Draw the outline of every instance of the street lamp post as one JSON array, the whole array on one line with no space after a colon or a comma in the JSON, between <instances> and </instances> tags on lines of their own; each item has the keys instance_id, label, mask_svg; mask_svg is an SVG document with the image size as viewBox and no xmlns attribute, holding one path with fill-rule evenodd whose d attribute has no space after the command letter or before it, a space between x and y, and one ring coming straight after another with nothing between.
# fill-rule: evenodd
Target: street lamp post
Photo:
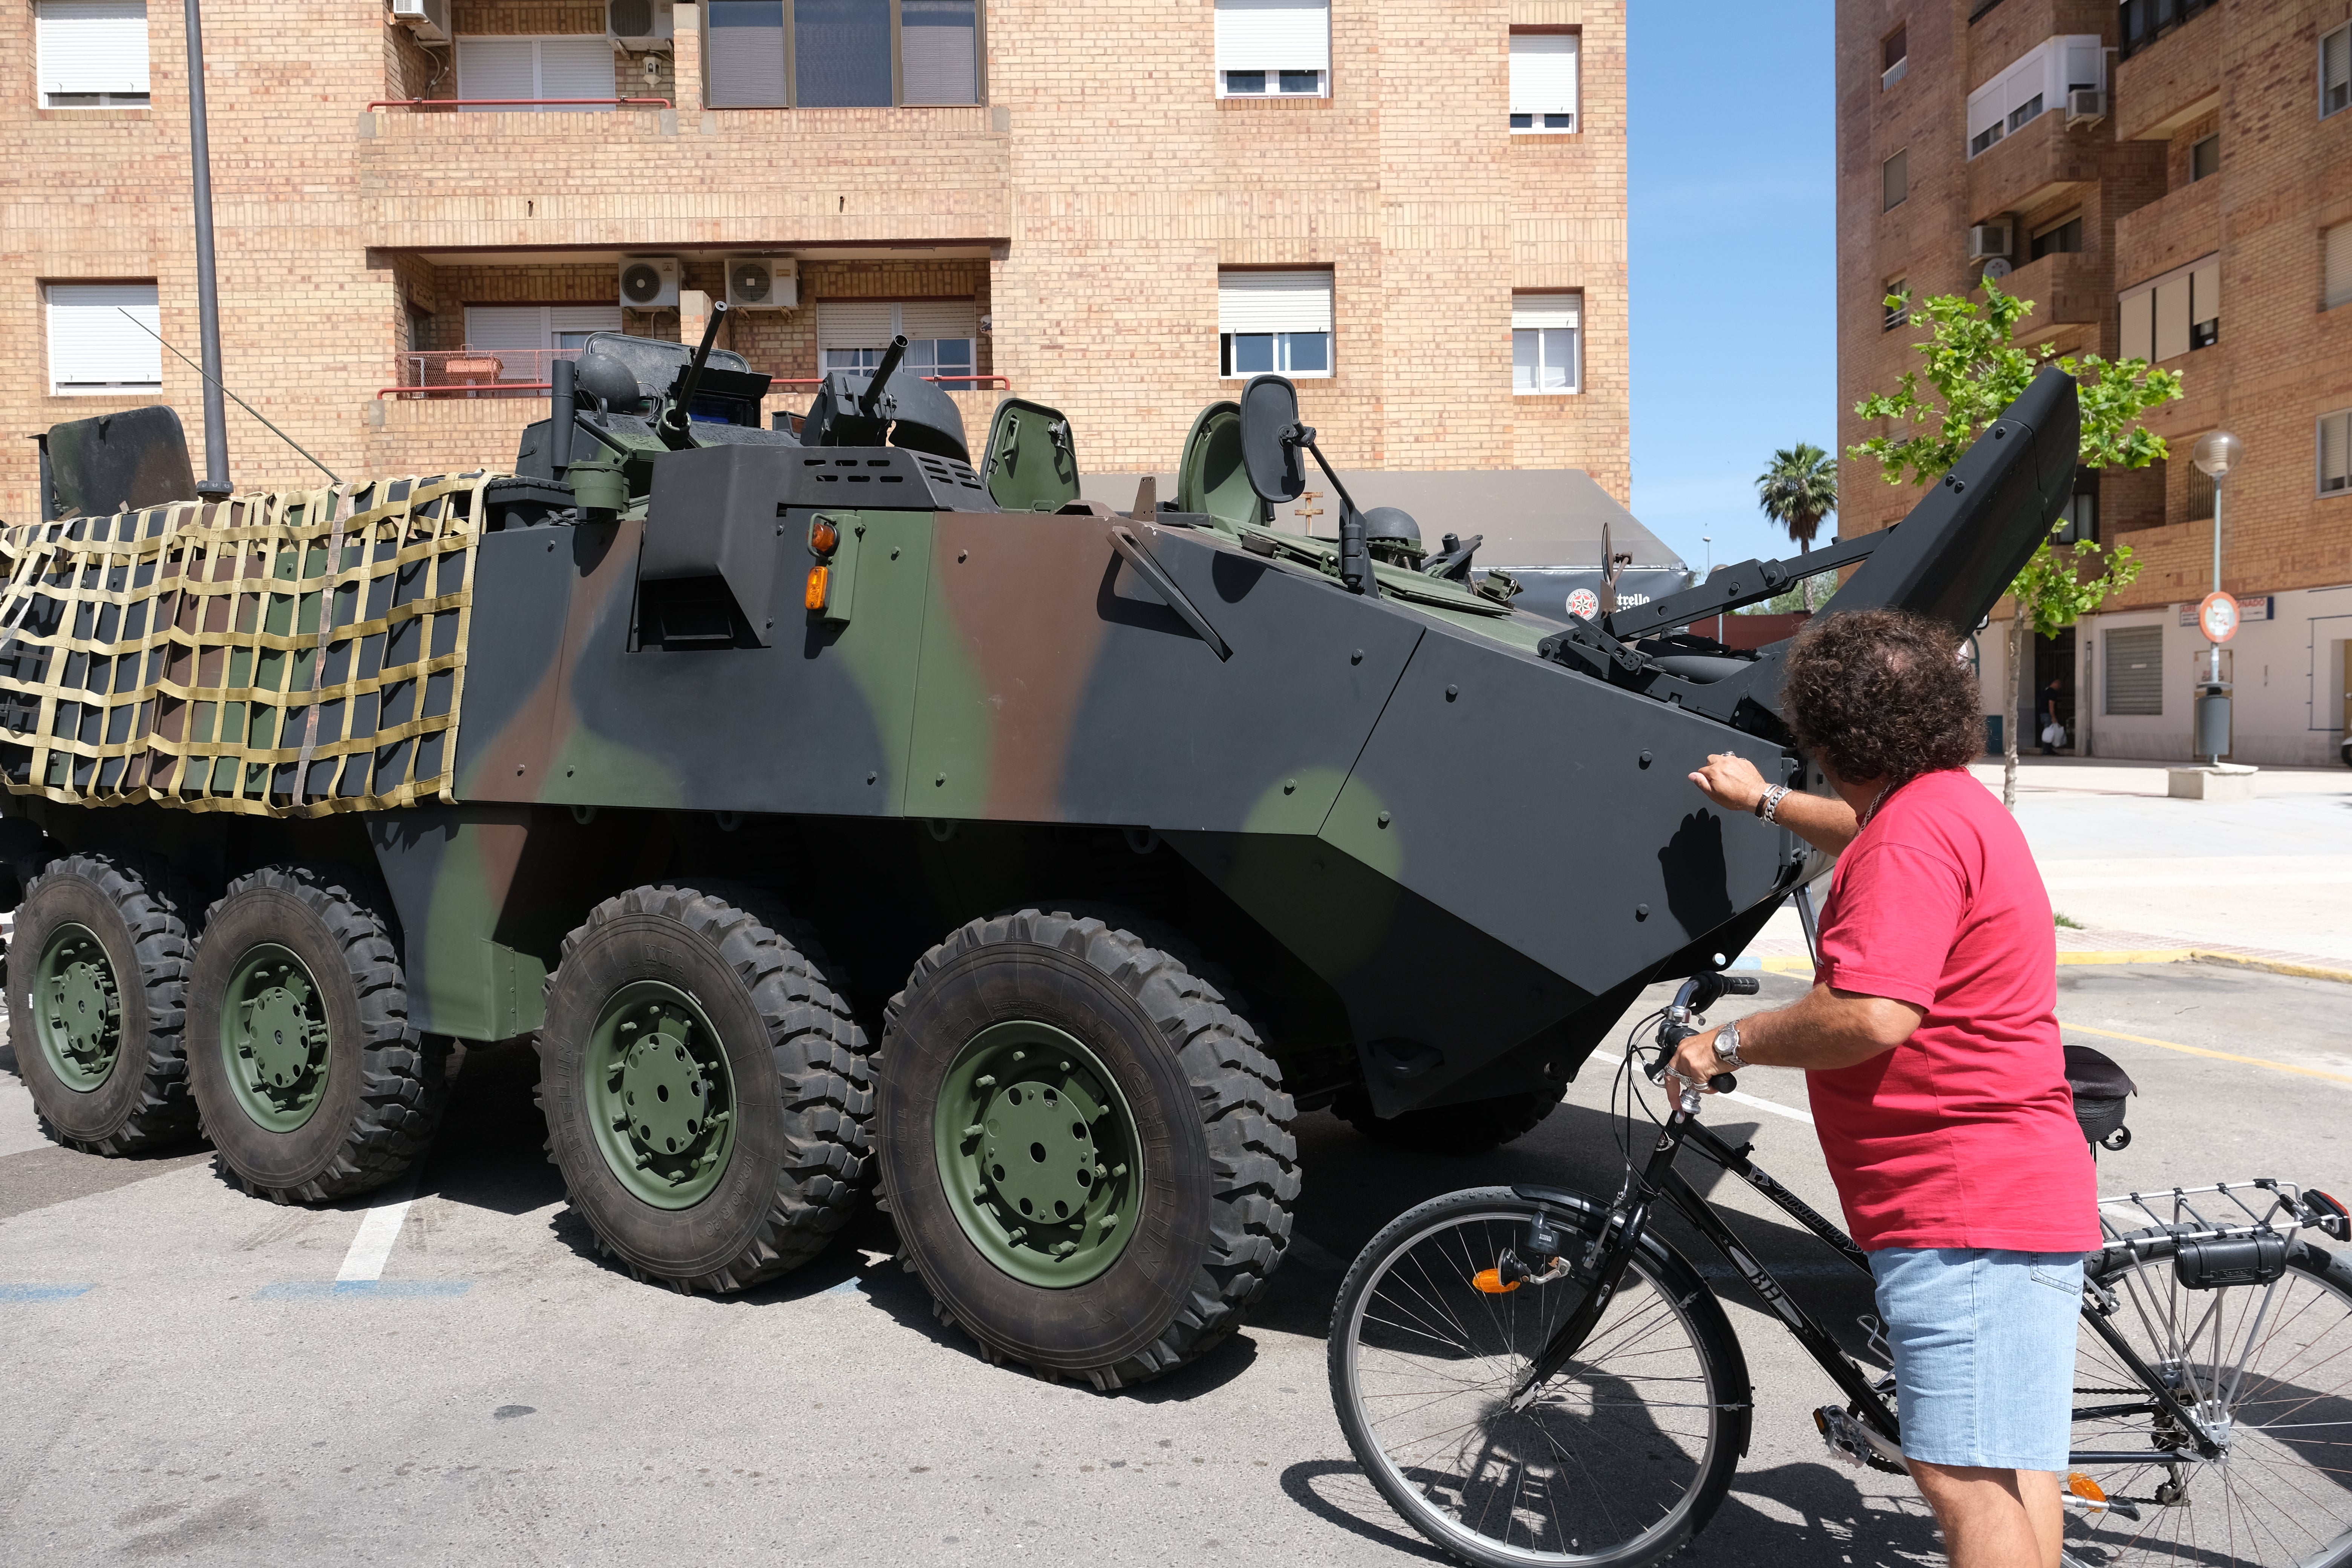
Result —
<instances>
[{"instance_id":1,"label":"street lamp post","mask_svg":"<svg viewBox=\"0 0 2352 1568\"><path fill-rule=\"evenodd\" d=\"M2195 705L2195 750L2207 754L2211 764L2218 766L2221 753L2228 750L2231 710L2230 685L2222 677L2221 644L2209 623L2204 628L2210 640L2207 678ZM2234 434L2217 429L2198 439L2191 455L2194 465L2214 481L2214 506L2212 592L2216 595L2222 594L2221 552L2224 477L2240 460L2243 444Z\"/></svg>"}]
</instances>

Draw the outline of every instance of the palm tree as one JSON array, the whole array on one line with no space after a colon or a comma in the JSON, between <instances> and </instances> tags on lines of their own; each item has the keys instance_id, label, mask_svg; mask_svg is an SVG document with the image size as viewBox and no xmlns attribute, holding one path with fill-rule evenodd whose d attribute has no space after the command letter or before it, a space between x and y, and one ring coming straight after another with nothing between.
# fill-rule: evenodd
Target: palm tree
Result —
<instances>
[{"instance_id":1,"label":"palm tree","mask_svg":"<svg viewBox=\"0 0 2352 1568\"><path fill-rule=\"evenodd\" d=\"M1757 479L1760 508L1768 517L1781 525L1802 553L1808 553L1822 520L1837 510L1837 462L1820 447L1801 442L1792 447L1777 450L1766 470ZM1810 607L1812 596L1810 578L1805 583L1805 601Z\"/></svg>"}]
</instances>

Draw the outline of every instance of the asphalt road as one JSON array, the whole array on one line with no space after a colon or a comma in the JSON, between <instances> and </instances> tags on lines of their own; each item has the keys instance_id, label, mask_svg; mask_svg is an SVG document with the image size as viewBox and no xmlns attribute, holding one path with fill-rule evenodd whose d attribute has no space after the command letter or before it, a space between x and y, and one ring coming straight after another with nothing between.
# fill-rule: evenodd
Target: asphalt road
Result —
<instances>
[{"instance_id":1,"label":"asphalt road","mask_svg":"<svg viewBox=\"0 0 2352 1568\"><path fill-rule=\"evenodd\" d=\"M1471 1161L1395 1155L1319 1113L1299 1128L1307 1181L1292 1257L1247 1330L1204 1362L1144 1389L1104 1396L986 1364L890 1259L887 1222L869 1214L810 1268L737 1300L693 1299L636 1283L597 1258L542 1157L527 1055L470 1060L413 1204L282 1209L240 1195L201 1154L105 1162L47 1145L13 1070L0 1073L0 1564L153 1559L190 1563L750 1562L960 1564L1079 1557L1090 1563L1386 1563L1433 1557L1360 1479L1328 1409L1322 1332L1343 1261L1403 1206L1454 1187L1538 1178L1605 1192L1617 1181L1605 1051L1535 1135ZM2351 1188L2352 988L2214 966L2063 970L2061 1016L2138 1080L2131 1149L2105 1158L2105 1191L2271 1174ZM1807 1415L1832 1391L1771 1320L1733 1299L1759 1396L1755 1441L1727 1502L1688 1560L1803 1568L1935 1561L1936 1537L1907 1483L1832 1463ZM1868 1304L1864 1283L1744 1192L1727 1202L1748 1241L1819 1313L1847 1329ZM1757 1104L1720 1103L1710 1120L1756 1138L1759 1160L1820 1208L1835 1210L1810 1127ZM1793 1076L1752 1072L1742 1091L1789 1109L1804 1103ZM1768 976L1766 1003L1797 994L1797 980ZM373 1287L332 1284L375 1269Z\"/></svg>"}]
</instances>

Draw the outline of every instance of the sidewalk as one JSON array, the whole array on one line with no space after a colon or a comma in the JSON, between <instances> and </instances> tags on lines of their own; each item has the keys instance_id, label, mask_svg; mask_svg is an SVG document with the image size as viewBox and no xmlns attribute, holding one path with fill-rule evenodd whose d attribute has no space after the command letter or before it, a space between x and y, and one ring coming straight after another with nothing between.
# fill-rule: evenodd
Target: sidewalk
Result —
<instances>
[{"instance_id":1,"label":"sidewalk","mask_svg":"<svg viewBox=\"0 0 2352 1568\"><path fill-rule=\"evenodd\" d=\"M2061 963L2158 962L2200 957L2323 977L2352 979L2352 769L2263 769L2252 802L2169 800L2164 764L2089 759L2021 757L2016 815L2037 859L2054 910L2079 925L2057 931ZM1797 973L1810 967L1794 907L1777 912L1741 962ZM1997 760L1970 770L1998 796L2002 767Z\"/></svg>"}]
</instances>

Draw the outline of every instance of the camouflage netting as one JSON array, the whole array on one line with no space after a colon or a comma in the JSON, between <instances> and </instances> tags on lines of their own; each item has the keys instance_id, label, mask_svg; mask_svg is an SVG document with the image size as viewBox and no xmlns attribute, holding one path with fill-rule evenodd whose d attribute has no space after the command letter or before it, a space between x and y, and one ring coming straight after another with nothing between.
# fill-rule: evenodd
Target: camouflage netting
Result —
<instances>
[{"instance_id":1,"label":"camouflage netting","mask_svg":"<svg viewBox=\"0 0 2352 1568\"><path fill-rule=\"evenodd\" d=\"M488 473L249 496L10 528L0 538L7 584L0 598L0 778L11 791L76 804L155 802L193 809L295 817L450 799L469 615L473 557ZM334 611L322 628L320 605L331 596Z\"/></svg>"}]
</instances>

